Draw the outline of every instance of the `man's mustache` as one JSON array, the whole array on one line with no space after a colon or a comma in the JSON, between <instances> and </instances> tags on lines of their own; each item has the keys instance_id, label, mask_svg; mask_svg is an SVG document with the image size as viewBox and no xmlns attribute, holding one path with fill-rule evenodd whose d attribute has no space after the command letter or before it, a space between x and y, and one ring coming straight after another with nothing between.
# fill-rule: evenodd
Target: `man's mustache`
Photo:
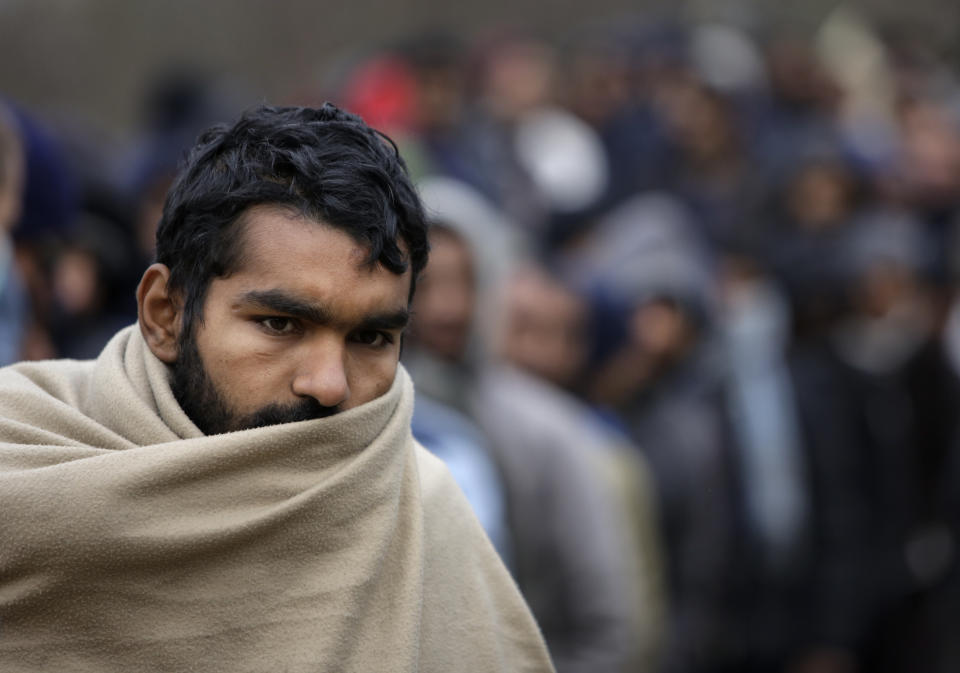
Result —
<instances>
[{"instance_id":1,"label":"man's mustache","mask_svg":"<svg viewBox=\"0 0 960 673\"><path fill-rule=\"evenodd\" d=\"M324 418L339 413L339 407L332 407L324 406L312 398L305 398L301 401L288 405L272 404L240 419L237 423L237 430L250 429L272 425Z\"/></svg>"}]
</instances>

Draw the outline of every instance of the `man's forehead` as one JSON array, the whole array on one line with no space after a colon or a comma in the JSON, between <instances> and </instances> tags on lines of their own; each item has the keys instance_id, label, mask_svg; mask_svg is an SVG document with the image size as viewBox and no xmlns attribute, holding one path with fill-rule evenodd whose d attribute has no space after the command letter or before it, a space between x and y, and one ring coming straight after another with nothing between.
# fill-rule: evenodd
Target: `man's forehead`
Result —
<instances>
[{"instance_id":1,"label":"man's forehead","mask_svg":"<svg viewBox=\"0 0 960 673\"><path fill-rule=\"evenodd\" d=\"M346 257L361 267L366 267L372 270L381 266L379 260L371 257L372 251L370 243L359 239L348 229L325 220L302 212L294 207L281 204L257 204L244 211L236 220L236 233L239 250L238 266L243 264L245 253L251 252L254 248L270 241L270 230L280 222L287 222L301 225L308 231L317 229L340 234L351 241ZM409 258L409 250L407 244L401 237L395 242L405 258Z\"/></svg>"},{"instance_id":2,"label":"man's forehead","mask_svg":"<svg viewBox=\"0 0 960 673\"><path fill-rule=\"evenodd\" d=\"M303 215L294 209L277 206L255 206L243 215L242 229L233 243L237 248L229 267L229 273L220 276L220 280L231 281L233 301L243 292L254 290L279 289L291 295L332 297L339 294L345 300L358 305L396 303L394 299L401 296L405 306L412 286L412 275L409 265L404 273L395 273L371 258L370 247L339 228Z\"/></svg>"}]
</instances>

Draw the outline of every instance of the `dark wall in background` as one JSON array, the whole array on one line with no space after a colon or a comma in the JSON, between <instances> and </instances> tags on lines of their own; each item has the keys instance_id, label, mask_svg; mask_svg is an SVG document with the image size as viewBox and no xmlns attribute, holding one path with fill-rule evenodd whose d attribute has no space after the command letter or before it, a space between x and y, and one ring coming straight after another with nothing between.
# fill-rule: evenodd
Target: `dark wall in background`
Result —
<instances>
[{"instance_id":1,"label":"dark wall in background","mask_svg":"<svg viewBox=\"0 0 960 673\"><path fill-rule=\"evenodd\" d=\"M509 23L535 27L550 35L560 35L595 20L643 12L729 19L757 27L776 25L807 31L838 3L834 0L741 0L737 3L723 0L556 0L548 3L529 0L472 0L468 2L429 0L279 0L0 0L0 92L52 116L72 118L120 137L130 132L136 118L138 101L150 77L169 64L196 66L236 75L250 86L254 95L273 101L287 92L320 80L335 60L349 52L432 27L453 29L469 35ZM883 22L913 26L933 42L948 49L960 42L960 2L953 0L863 0L852 4Z\"/></svg>"}]
</instances>

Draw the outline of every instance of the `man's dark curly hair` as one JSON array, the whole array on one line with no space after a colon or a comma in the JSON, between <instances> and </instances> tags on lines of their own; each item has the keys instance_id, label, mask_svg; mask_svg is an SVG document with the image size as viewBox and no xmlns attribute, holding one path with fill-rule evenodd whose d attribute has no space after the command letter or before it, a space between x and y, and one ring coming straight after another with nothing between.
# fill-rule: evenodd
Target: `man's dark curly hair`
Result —
<instances>
[{"instance_id":1,"label":"man's dark curly hair","mask_svg":"<svg viewBox=\"0 0 960 673\"><path fill-rule=\"evenodd\" d=\"M412 266L411 299L417 275L425 266L428 254L427 225L423 207L393 141L367 126L361 119L328 103L321 108L261 106L247 111L235 124L215 126L202 133L168 192L157 234L157 261L170 268L169 289L183 299L183 328L191 329L196 318L202 319L202 307L211 279L232 274L242 262L242 216L255 205L276 205L342 230L369 250L368 265L378 264L399 275Z\"/></svg>"}]
</instances>

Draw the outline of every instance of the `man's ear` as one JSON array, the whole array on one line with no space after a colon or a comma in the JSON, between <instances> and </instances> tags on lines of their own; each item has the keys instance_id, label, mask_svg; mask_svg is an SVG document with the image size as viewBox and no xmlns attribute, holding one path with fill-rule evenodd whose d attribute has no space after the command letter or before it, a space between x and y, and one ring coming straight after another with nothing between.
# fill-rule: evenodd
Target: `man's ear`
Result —
<instances>
[{"instance_id":1,"label":"man's ear","mask_svg":"<svg viewBox=\"0 0 960 673\"><path fill-rule=\"evenodd\" d=\"M179 298L172 295L169 288L170 269L163 264L155 263L146 270L137 288L138 320L141 332L149 348L157 358L168 364L174 364L178 355L178 339L182 323L182 312Z\"/></svg>"}]
</instances>

